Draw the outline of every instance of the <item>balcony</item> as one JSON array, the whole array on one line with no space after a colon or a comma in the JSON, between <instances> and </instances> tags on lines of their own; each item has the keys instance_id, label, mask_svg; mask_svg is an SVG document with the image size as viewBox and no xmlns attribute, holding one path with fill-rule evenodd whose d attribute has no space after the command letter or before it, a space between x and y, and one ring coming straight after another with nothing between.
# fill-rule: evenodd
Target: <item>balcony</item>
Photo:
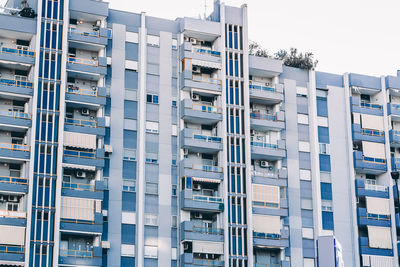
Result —
<instances>
[{"instance_id":1,"label":"balcony","mask_svg":"<svg viewBox=\"0 0 400 267\"><path fill-rule=\"evenodd\" d=\"M194 177L198 177L211 179L222 180L223 178L223 168L218 166L212 165L208 165L208 163L202 163L195 159L191 158L186 158L180 163L182 163L180 167L182 176Z\"/></svg>"},{"instance_id":2,"label":"balcony","mask_svg":"<svg viewBox=\"0 0 400 267\"><path fill-rule=\"evenodd\" d=\"M213 50L209 47L206 47L194 45L188 42L184 42L182 45L182 53L181 58L187 58L198 61L202 61L207 62L219 64L220 67L221 65L221 52Z\"/></svg>"},{"instance_id":3,"label":"balcony","mask_svg":"<svg viewBox=\"0 0 400 267\"><path fill-rule=\"evenodd\" d=\"M87 134L92 134L101 136L105 136L105 119L103 118L98 118L95 120L83 120L81 119L65 118L64 130L70 132L75 132Z\"/></svg>"},{"instance_id":4,"label":"balcony","mask_svg":"<svg viewBox=\"0 0 400 267\"><path fill-rule=\"evenodd\" d=\"M353 140L356 141L368 141L380 143L385 143L385 135L384 131L375 130L371 129L367 129L361 128L360 124L352 124L352 130Z\"/></svg>"},{"instance_id":5,"label":"balcony","mask_svg":"<svg viewBox=\"0 0 400 267\"><path fill-rule=\"evenodd\" d=\"M393 250L391 249L385 249L373 248L369 247L369 241L368 237L359 237L360 254L364 254L380 256L393 256Z\"/></svg>"},{"instance_id":6,"label":"balcony","mask_svg":"<svg viewBox=\"0 0 400 267\"><path fill-rule=\"evenodd\" d=\"M26 227L26 221L27 215L25 211L16 211L0 210L0 225L7 225L21 227Z\"/></svg>"},{"instance_id":7,"label":"balcony","mask_svg":"<svg viewBox=\"0 0 400 267\"><path fill-rule=\"evenodd\" d=\"M198 258L194 258L192 253L183 253L185 254L181 254L181 267L196 267L200 266L217 267L223 267L224 265L224 261L219 259L208 259Z\"/></svg>"},{"instance_id":8,"label":"balcony","mask_svg":"<svg viewBox=\"0 0 400 267\"><path fill-rule=\"evenodd\" d=\"M97 180L99 181L93 181L90 183L81 183L67 182L63 181L62 186L62 196L67 196L81 198L86 198L103 200L104 196L104 191L103 193L105 186L104 181L103 181Z\"/></svg>"},{"instance_id":9,"label":"balcony","mask_svg":"<svg viewBox=\"0 0 400 267\"><path fill-rule=\"evenodd\" d=\"M219 152L217 151L222 151L223 147L222 146L222 138L217 136L212 136L204 135L197 133L193 130L186 127L181 133L181 147L187 149L192 152L201 153L206 153L213 154Z\"/></svg>"},{"instance_id":10,"label":"balcony","mask_svg":"<svg viewBox=\"0 0 400 267\"><path fill-rule=\"evenodd\" d=\"M103 18L107 17L108 15L108 7L109 3L107 2L100 1L94 0L71 0L70 3L70 7L69 5L70 12L79 13L77 14L82 13L86 16L90 13L90 17Z\"/></svg>"},{"instance_id":11,"label":"balcony","mask_svg":"<svg viewBox=\"0 0 400 267\"><path fill-rule=\"evenodd\" d=\"M391 227L391 223L390 216L386 215L382 215L374 214L367 213L367 209L365 208L361 208L357 207L358 225L365 226L369 225L372 226Z\"/></svg>"},{"instance_id":12,"label":"balcony","mask_svg":"<svg viewBox=\"0 0 400 267\"><path fill-rule=\"evenodd\" d=\"M68 56L67 59L67 70L75 72L75 76L79 78L85 79L89 79L94 77L91 75L106 75L107 71L106 67L107 63L107 61L105 57L101 57L97 59L95 58L77 58L73 56Z\"/></svg>"},{"instance_id":13,"label":"balcony","mask_svg":"<svg viewBox=\"0 0 400 267\"><path fill-rule=\"evenodd\" d=\"M281 235L277 234L262 233L254 232L253 233L253 242L254 246L268 247L277 248L284 248L289 247L289 239L288 241L289 234L288 230L281 230Z\"/></svg>"},{"instance_id":14,"label":"balcony","mask_svg":"<svg viewBox=\"0 0 400 267\"><path fill-rule=\"evenodd\" d=\"M192 221L186 221L181 223L181 241L186 240L211 241L209 242L223 242L224 240L223 229L215 228L202 227L196 226L196 223Z\"/></svg>"},{"instance_id":15,"label":"balcony","mask_svg":"<svg viewBox=\"0 0 400 267\"><path fill-rule=\"evenodd\" d=\"M9 265L6 266L24 266L25 254L24 256L25 251L23 246L2 245L0 245L0 261L10 262L14 262Z\"/></svg>"},{"instance_id":16,"label":"balcony","mask_svg":"<svg viewBox=\"0 0 400 267\"><path fill-rule=\"evenodd\" d=\"M28 180L27 178L15 177L4 176L0 176L0 190L3 191L13 192L26 193L28 192Z\"/></svg>"},{"instance_id":17,"label":"balcony","mask_svg":"<svg viewBox=\"0 0 400 267\"><path fill-rule=\"evenodd\" d=\"M0 23L0 30L2 30L6 32L5 34L10 34L9 32L13 33L17 32L26 36L32 36L36 34L36 30L37 20L35 19L23 17L16 15L11 15L9 10L3 7L1 7L0 16L0 21L3 23Z\"/></svg>"},{"instance_id":18,"label":"balcony","mask_svg":"<svg viewBox=\"0 0 400 267\"><path fill-rule=\"evenodd\" d=\"M99 50L106 45L107 45L107 32L108 32L106 28L101 28L85 29L78 27L74 26L70 26L68 34L68 40L73 42L82 43L88 43L94 45L94 47L92 48L98 47L97 49Z\"/></svg>"},{"instance_id":19,"label":"balcony","mask_svg":"<svg viewBox=\"0 0 400 267\"><path fill-rule=\"evenodd\" d=\"M389 103L387 104L388 112L387 110L389 116L390 114L391 116L392 121L400 121L400 106L399 104Z\"/></svg>"},{"instance_id":20,"label":"balcony","mask_svg":"<svg viewBox=\"0 0 400 267\"><path fill-rule=\"evenodd\" d=\"M381 174L387 171L386 159L384 159L372 158L363 156L363 152L361 151L355 151L353 152L354 164L354 168L355 168L357 172L361 173L376 174Z\"/></svg>"},{"instance_id":21,"label":"balcony","mask_svg":"<svg viewBox=\"0 0 400 267\"><path fill-rule=\"evenodd\" d=\"M13 107L11 107L7 110L0 110L0 125L5 125L8 129L9 127L24 128L26 129L30 127L32 122L31 119L31 114L26 113L13 110Z\"/></svg>"},{"instance_id":22,"label":"balcony","mask_svg":"<svg viewBox=\"0 0 400 267\"><path fill-rule=\"evenodd\" d=\"M35 52L17 48L16 47L12 47L0 46L0 60L5 61L17 62L17 63L33 65L35 61Z\"/></svg>"},{"instance_id":23,"label":"balcony","mask_svg":"<svg viewBox=\"0 0 400 267\"><path fill-rule=\"evenodd\" d=\"M222 108L206 104L199 102L195 102L190 99L184 99L181 103L182 106L181 111L181 118L187 122L195 123L196 124L213 125L222 120Z\"/></svg>"},{"instance_id":24,"label":"balcony","mask_svg":"<svg viewBox=\"0 0 400 267\"><path fill-rule=\"evenodd\" d=\"M372 197L389 198L388 186L379 185L367 184L364 179L357 179L355 180L356 190L356 196L359 197L367 197L365 196Z\"/></svg>"},{"instance_id":25,"label":"balcony","mask_svg":"<svg viewBox=\"0 0 400 267\"><path fill-rule=\"evenodd\" d=\"M104 166L104 153L105 153L104 149L98 149L95 151L88 151L72 150L64 149L64 154L63 161L64 163L80 165L93 166L99 168L103 168Z\"/></svg>"},{"instance_id":26,"label":"balcony","mask_svg":"<svg viewBox=\"0 0 400 267\"><path fill-rule=\"evenodd\" d=\"M193 75L191 71L190 70L186 70L182 72L181 87L181 89L190 91L193 88L204 90L206 90L210 92L210 94L215 93L220 93L222 90L222 81L219 79L209 76Z\"/></svg>"},{"instance_id":27,"label":"balcony","mask_svg":"<svg viewBox=\"0 0 400 267\"><path fill-rule=\"evenodd\" d=\"M69 85L66 89L66 101L77 102L87 103L91 105L100 105L104 106L106 103L106 88L104 87L99 87L95 86L92 88L81 88L77 86L71 85Z\"/></svg>"},{"instance_id":28,"label":"balcony","mask_svg":"<svg viewBox=\"0 0 400 267\"><path fill-rule=\"evenodd\" d=\"M92 249L85 251L60 249L59 254L59 264L61 265L65 265L69 266L73 265L82 266L101 266L102 264L102 248L100 247L93 247Z\"/></svg>"},{"instance_id":29,"label":"balcony","mask_svg":"<svg viewBox=\"0 0 400 267\"><path fill-rule=\"evenodd\" d=\"M277 84L273 86L266 86L265 84L259 83L253 81L249 81L249 87L250 101L254 103L271 104L277 104L282 102L283 100L283 87L281 84Z\"/></svg>"},{"instance_id":30,"label":"balcony","mask_svg":"<svg viewBox=\"0 0 400 267\"><path fill-rule=\"evenodd\" d=\"M372 103L364 102L360 102L360 99L355 97L351 97L350 100L351 108L351 112L355 113L359 113L372 115L383 116L383 112L382 105Z\"/></svg>"},{"instance_id":31,"label":"balcony","mask_svg":"<svg viewBox=\"0 0 400 267\"><path fill-rule=\"evenodd\" d=\"M271 170L270 172L267 168L263 171L259 170L252 170L251 172L252 178L252 182L256 184L276 185L281 186L287 186L287 180L288 174L287 169Z\"/></svg>"},{"instance_id":32,"label":"balcony","mask_svg":"<svg viewBox=\"0 0 400 267\"><path fill-rule=\"evenodd\" d=\"M29 160L30 156L30 147L27 145L20 144L4 143L0 143L0 158L4 158L11 159L9 158L20 160Z\"/></svg>"},{"instance_id":33,"label":"balcony","mask_svg":"<svg viewBox=\"0 0 400 267\"><path fill-rule=\"evenodd\" d=\"M276 160L284 158L286 155L285 145L285 141L283 140L278 140L277 144L272 144L263 142L251 141L251 155L252 159L263 160Z\"/></svg>"},{"instance_id":34,"label":"balcony","mask_svg":"<svg viewBox=\"0 0 400 267\"><path fill-rule=\"evenodd\" d=\"M5 93L10 94L8 93L15 94L24 95L28 97L33 95L33 82L27 81L16 80L15 78L1 78L0 76L0 93Z\"/></svg>"},{"instance_id":35,"label":"balcony","mask_svg":"<svg viewBox=\"0 0 400 267\"><path fill-rule=\"evenodd\" d=\"M103 214L101 213L94 213L94 221L81 220L77 220L62 218L60 220L60 231L65 232L79 232L90 233L94 234L94 233L98 234L102 233L103 229Z\"/></svg>"},{"instance_id":36,"label":"balcony","mask_svg":"<svg viewBox=\"0 0 400 267\"><path fill-rule=\"evenodd\" d=\"M285 116L284 112L278 112L274 114L262 114L258 112L250 112L250 125L251 129L262 131L279 131L285 128L285 124L284 122Z\"/></svg>"},{"instance_id":37,"label":"balcony","mask_svg":"<svg viewBox=\"0 0 400 267\"><path fill-rule=\"evenodd\" d=\"M393 147L400 147L400 131L394 130L389 130L389 134L390 146Z\"/></svg>"},{"instance_id":38,"label":"balcony","mask_svg":"<svg viewBox=\"0 0 400 267\"><path fill-rule=\"evenodd\" d=\"M213 196L197 195L196 196L192 190L184 190L182 191L181 192L181 207L183 210L192 211L196 211L213 212L217 213L222 212L224 211L224 207L223 198L221 197Z\"/></svg>"}]
</instances>

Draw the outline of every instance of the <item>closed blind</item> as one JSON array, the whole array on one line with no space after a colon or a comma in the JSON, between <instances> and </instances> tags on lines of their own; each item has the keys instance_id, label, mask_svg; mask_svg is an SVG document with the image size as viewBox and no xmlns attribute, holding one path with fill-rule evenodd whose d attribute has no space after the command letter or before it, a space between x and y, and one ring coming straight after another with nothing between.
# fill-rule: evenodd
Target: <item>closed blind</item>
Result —
<instances>
[{"instance_id":1,"label":"closed blind","mask_svg":"<svg viewBox=\"0 0 400 267\"><path fill-rule=\"evenodd\" d=\"M388 227L367 226L368 231L369 243L369 247L373 248L388 249L392 249L391 227Z\"/></svg>"},{"instance_id":2,"label":"closed blind","mask_svg":"<svg viewBox=\"0 0 400 267\"><path fill-rule=\"evenodd\" d=\"M96 135L85 134L72 132L64 132L64 146L75 147L89 149L96 149Z\"/></svg>"},{"instance_id":3,"label":"closed blind","mask_svg":"<svg viewBox=\"0 0 400 267\"><path fill-rule=\"evenodd\" d=\"M389 199L380 198L370 197L366 197L366 200L367 212L372 214L389 215L390 215L389 200Z\"/></svg>"},{"instance_id":4,"label":"closed blind","mask_svg":"<svg viewBox=\"0 0 400 267\"><path fill-rule=\"evenodd\" d=\"M219 254L223 254L223 243L215 242L209 242L197 241L193 241L193 252L196 253L200 253Z\"/></svg>"},{"instance_id":5,"label":"closed blind","mask_svg":"<svg viewBox=\"0 0 400 267\"><path fill-rule=\"evenodd\" d=\"M280 190L279 186L265 185L253 184L253 201L256 202L260 202L277 204L279 207L280 199Z\"/></svg>"},{"instance_id":6,"label":"closed blind","mask_svg":"<svg viewBox=\"0 0 400 267\"><path fill-rule=\"evenodd\" d=\"M25 243L25 227L18 227L14 226L0 225L0 244L12 245L23 246Z\"/></svg>"},{"instance_id":7,"label":"closed blind","mask_svg":"<svg viewBox=\"0 0 400 267\"><path fill-rule=\"evenodd\" d=\"M365 129L371 129L383 131L384 130L383 117L381 116L377 116L365 114L361 114L361 127Z\"/></svg>"},{"instance_id":8,"label":"closed blind","mask_svg":"<svg viewBox=\"0 0 400 267\"><path fill-rule=\"evenodd\" d=\"M384 144L372 142L362 141L363 151L363 155L366 157L368 157L380 159L386 159L385 151L385 147Z\"/></svg>"},{"instance_id":9,"label":"closed blind","mask_svg":"<svg viewBox=\"0 0 400 267\"><path fill-rule=\"evenodd\" d=\"M62 201L61 208L62 208L61 217L67 219L81 220L94 221L95 201L95 200L80 198L66 197L62 197Z\"/></svg>"},{"instance_id":10,"label":"closed blind","mask_svg":"<svg viewBox=\"0 0 400 267\"><path fill-rule=\"evenodd\" d=\"M253 230L254 232L263 233L277 234L281 234L281 223L280 216L261 215L257 214L253 214Z\"/></svg>"}]
</instances>

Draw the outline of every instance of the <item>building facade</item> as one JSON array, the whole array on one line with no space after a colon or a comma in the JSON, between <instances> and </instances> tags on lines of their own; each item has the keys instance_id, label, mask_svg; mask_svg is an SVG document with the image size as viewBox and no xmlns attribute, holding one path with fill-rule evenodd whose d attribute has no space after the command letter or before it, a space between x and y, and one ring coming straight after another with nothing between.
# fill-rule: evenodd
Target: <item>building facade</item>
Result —
<instances>
[{"instance_id":1,"label":"building facade","mask_svg":"<svg viewBox=\"0 0 400 267\"><path fill-rule=\"evenodd\" d=\"M0 15L0 266L157 266L306 267L317 266L317 258L324 254L315 246L319 238L332 248L332 259L336 240L340 243L340 258L346 266L367 267L398 266L399 192L390 172L400 170L400 75L375 77L349 73L339 75L298 69L284 66L282 61L248 55L247 7L230 7L216 0L213 11L207 19L181 18L170 20L110 9L107 2L91 0L31 0L24 2L9 0ZM36 16L29 16L28 6L35 11Z\"/></svg>"}]
</instances>

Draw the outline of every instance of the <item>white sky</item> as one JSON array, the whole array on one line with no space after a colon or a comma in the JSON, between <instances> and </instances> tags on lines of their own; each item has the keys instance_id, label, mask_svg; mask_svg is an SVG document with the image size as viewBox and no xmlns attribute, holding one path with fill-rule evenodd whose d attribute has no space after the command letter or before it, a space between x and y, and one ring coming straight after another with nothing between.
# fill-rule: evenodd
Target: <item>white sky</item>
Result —
<instances>
[{"instance_id":1,"label":"white sky","mask_svg":"<svg viewBox=\"0 0 400 267\"><path fill-rule=\"evenodd\" d=\"M259 43L272 54L281 48L295 47L302 51L309 51L314 53L319 62L317 70L341 74L345 72L350 72L373 75L395 75L398 68L400 69L400 0L225 0L226 5L239 6L246 2L248 6L249 28L249 38ZM152 16L174 19L178 17L189 16L193 17L204 13L204 3L207 2L207 14L212 10L213 0L109 0L110 8L126 10L139 13L143 11Z\"/></svg>"}]
</instances>

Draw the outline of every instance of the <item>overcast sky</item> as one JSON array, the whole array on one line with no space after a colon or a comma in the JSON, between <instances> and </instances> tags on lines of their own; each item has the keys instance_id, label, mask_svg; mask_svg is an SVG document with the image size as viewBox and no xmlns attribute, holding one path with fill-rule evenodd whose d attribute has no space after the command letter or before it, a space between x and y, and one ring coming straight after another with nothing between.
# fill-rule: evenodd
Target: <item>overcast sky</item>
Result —
<instances>
[{"instance_id":1,"label":"overcast sky","mask_svg":"<svg viewBox=\"0 0 400 267\"><path fill-rule=\"evenodd\" d=\"M249 27L249 38L258 42L272 53L281 48L295 47L302 51L313 52L319 61L317 70L341 74L345 72L350 72L380 76L381 75L394 75L400 66L400 0L394 0L240 0L225 0L226 5L240 6L244 3L248 4ZM207 14L212 10L213 0L144 0L140 1L132 0L109 0L111 9L121 9L139 13L143 11L149 15L171 19L178 17L188 16L193 17L204 13L204 6L207 1Z\"/></svg>"}]
</instances>

